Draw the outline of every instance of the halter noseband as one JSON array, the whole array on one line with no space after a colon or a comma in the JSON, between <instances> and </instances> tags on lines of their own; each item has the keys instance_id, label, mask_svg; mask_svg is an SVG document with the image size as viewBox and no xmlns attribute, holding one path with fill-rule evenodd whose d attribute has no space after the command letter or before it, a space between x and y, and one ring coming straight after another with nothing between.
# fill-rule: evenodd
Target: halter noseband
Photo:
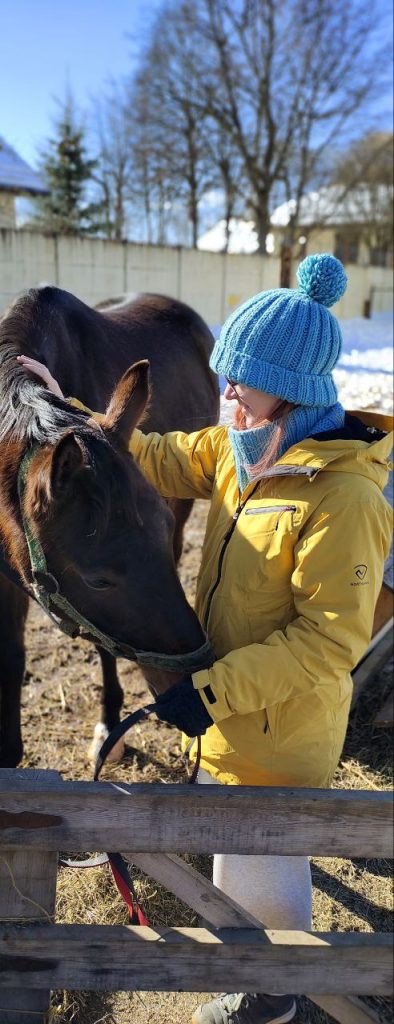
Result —
<instances>
[{"instance_id":1,"label":"halter noseband","mask_svg":"<svg viewBox=\"0 0 394 1024\"><path fill-rule=\"evenodd\" d=\"M29 467L36 451L35 445L24 454L18 473L18 491L23 527L29 554L32 580L29 586L29 590L38 603L57 626L70 637L86 639L103 648L115 658L120 657L135 661L142 667L151 667L171 672L182 672L186 674L206 667L210 656L212 664L214 657L209 640L196 650L185 654L174 655L138 650L127 644L104 633L72 606L66 597L61 594L58 580L48 571L45 555L39 540L34 535L23 511L23 500Z\"/></svg>"}]
</instances>

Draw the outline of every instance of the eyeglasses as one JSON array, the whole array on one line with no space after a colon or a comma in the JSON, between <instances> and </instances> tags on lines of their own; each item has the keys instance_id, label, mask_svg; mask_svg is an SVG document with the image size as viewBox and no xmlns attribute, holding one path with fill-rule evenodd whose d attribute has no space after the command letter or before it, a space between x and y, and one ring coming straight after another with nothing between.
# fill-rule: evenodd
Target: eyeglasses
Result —
<instances>
[{"instance_id":1,"label":"eyeglasses","mask_svg":"<svg viewBox=\"0 0 394 1024\"><path fill-rule=\"evenodd\" d=\"M226 376L225 379L228 385L236 392L237 382L235 382Z\"/></svg>"}]
</instances>

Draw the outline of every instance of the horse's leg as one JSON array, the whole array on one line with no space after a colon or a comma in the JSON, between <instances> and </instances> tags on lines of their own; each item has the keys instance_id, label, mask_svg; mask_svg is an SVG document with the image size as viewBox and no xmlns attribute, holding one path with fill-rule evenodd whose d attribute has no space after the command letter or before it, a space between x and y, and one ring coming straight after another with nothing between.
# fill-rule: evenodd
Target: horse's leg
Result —
<instances>
[{"instance_id":1,"label":"horse's leg","mask_svg":"<svg viewBox=\"0 0 394 1024\"><path fill-rule=\"evenodd\" d=\"M102 648L96 647L101 660L102 680L101 711L101 720L95 727L93 740L89 749L89 758L95 760L102 744L110 732L120 721L120 713L123 703L123 691L120 685L117 674L116 659ZM120 739L108 757L107 761L120 761L124 752L124 740Z\"/></svg>"},{"instance_id":2,"label":"horse's leg","mask_svg":"<svg viewBox=\"0 0 394 1024\"><path fill-rule=\"evenodd\" d=\"M0 576L0 767L15 768L22 758L23 751L21 731L20 701L25 662L24 643L24 627L28 606L28 599L24 593L4 576Z\"/></svg>"},{"instance_id":3,"label":"horse's leg","mask_svg":"<svg viewBox=\"0 0 394 1024\"><path fill-rule=\"evenodd\" d=\"M175 518L175 527L173 543L175 562L177 565L182 554L183 540L183 532L185 524L191 513L194 503L193 499L182 499L172 498L168 500L168 505L173 513Z\"/></svg>"}]
</instances>

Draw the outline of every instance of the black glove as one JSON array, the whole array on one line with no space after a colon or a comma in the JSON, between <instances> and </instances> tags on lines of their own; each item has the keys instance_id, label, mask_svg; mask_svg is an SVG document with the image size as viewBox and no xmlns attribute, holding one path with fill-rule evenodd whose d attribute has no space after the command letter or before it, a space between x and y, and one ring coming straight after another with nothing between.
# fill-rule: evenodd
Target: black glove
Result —
<instances>
[{"instance_id":1,"label":"black glove","mask_svg":"<svg viewBox=\"0 0 394 1024\"><path fill-rule=\"evenodd\" d=\"M213 720L206 709L198 690L194 688L191 676L187 676L178 683L171 687L164 693L156 697L157 708L156 713L159 719L175 726L191 737L202 736L213 723Z\"/></svg>"}]
</instances>

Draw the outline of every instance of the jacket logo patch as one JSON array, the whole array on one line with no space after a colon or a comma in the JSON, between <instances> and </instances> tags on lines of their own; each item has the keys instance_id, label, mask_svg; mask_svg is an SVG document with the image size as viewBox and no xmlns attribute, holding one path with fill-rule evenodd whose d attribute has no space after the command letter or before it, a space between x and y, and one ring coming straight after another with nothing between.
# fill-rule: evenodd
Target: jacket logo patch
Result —
<instances>
[{"instance_id":1,"label":"jacket logo patch","mask_svg":"<svg viewBox=\"0 0 394 1024\"><path fill-rule=\"evenodd\" d=\"M358 582L354 581L350 584L353 586L368 585L370 581L365 579L368 569L367 565L360 563L354 567L355 576L357 577L357 581Z\"/></svg>"}]
</instances>

